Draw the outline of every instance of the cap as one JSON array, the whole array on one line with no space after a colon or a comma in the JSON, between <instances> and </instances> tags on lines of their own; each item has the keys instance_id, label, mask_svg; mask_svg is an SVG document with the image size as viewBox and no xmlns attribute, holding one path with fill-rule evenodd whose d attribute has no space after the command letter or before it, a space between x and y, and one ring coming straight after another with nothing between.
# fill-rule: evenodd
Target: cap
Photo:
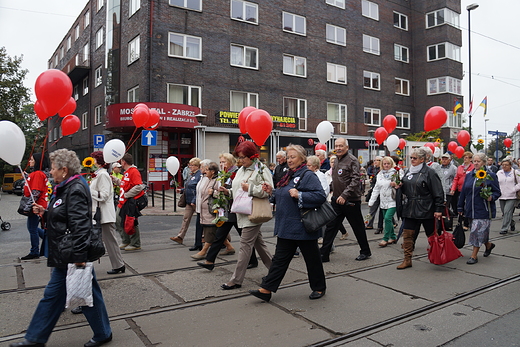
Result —
<instances>
[{"instance_id":1,"label":"cap","mask_svg":"<svg viewBox=\"0 0 520 347\"><path fill-rule=\"evenodd\" d=\"M114 163L113 163L112 167L115 168L121 168L122 166L122 165L116 162Z\"/></svg>"},{"instance_id":2,"label":"cap","mask_svg":"<svg viewBox=\"0 0 520 347\"><path fill-rule=\"evenodd\" d=\"M440 157L445 158L451 158L451 157L449 153L445 153Z\"/></svg>"}]
</instances>

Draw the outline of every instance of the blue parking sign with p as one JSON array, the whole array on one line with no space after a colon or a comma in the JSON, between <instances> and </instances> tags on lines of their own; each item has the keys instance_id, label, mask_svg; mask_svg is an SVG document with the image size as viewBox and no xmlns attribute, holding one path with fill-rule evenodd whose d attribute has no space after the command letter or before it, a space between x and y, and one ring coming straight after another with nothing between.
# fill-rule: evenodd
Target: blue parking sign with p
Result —
<instances>
[{"instance_id":1,"label":"blue parking sign with p","mask_svg":"<svg viewBox=\"0 0 520 347\"><path fill-rule=\"evenodd\" d=\"M95 134L97 135L93 135L94 148L98 148L102 149L104 147L105 143L105 135Z\"/></svg>"}]
</instances>

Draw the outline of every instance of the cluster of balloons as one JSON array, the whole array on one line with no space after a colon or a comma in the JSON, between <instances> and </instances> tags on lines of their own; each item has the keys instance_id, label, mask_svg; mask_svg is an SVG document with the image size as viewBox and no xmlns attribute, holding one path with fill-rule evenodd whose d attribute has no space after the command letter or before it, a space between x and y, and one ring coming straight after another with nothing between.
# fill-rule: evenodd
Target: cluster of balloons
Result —
<instances>
[{"instance_id":1,"label":"cluster of balloons","mask_svg":"<svg viewBox=\"0 0 520 347\"><path fill-rule=\"evenodd\" d=\"M273 124L272 119L270 115L267 111L250 106L243 108L238 117L238 121L240 132L243 134L248 134L258 147L264 145L272 130Z\"/></svg>"},{"instance_id":2,"label":"cluster of balloons","mask_svg":"<svg viewBox=\"0 0 520 347\"><path fill-rule=\"evenodd\" d=\"M376 141L380 146L386 139L386 145L389 151L393 151L400 147L401 151L406 145L406 140L400 139L396 134L388 135L394 131L397 126L397 118L393 115L387 115L383 120L383 127L379 127L374 134Z\"/></svg>"},{"instance_id":3,"label":"cluster of balloons","mask_svg":"<svg viewBox=\"0 0 520 347\"><path fill-rule=\"evenodd\" d=\"M42 121L56 114L63 118L61 125L62 129L62 134L65 136L73 134L79 130L80 126L80 121L78 117L72 114L76 108L76 102L72 96L73 87L70 78L62 71L55 69L50 69L40 74L35 83L35 92L37 99L34 105L34 110L40 120Z\"/></svg>"},{"instance_id":4,"label":"cluster of balloons","mask_svg":"<svg viewBox=\"0 0 520 347\"><path fill-rule=\"evenodd\" d=\"M134 123L137 128L142 127L148 130L155 130L159 126L160 120L160 116L157 110L151 109L144 103L140 103L135 106L132 113L132 119Z\"/></svg>"}]
</instances>

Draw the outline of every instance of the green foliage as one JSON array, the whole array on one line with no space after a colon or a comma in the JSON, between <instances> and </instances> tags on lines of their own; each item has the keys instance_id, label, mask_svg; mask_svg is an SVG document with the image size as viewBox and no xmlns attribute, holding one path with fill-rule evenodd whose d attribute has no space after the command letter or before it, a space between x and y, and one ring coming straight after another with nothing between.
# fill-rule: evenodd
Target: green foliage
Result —
<instances>
[{"instance_id":1,"label":"green foliage","mask_svg":"<svg viewBox=\"0 0 520 347\"><path fill-rule=\"evenodd\" d=\"M430 137L434 137L434 139L435 139L439 138L441 133L441 129L438 129L427 132L423 132L415 133L408 135L405 139L405 140L410 141L428 141L429 136Z\"/></svg>"}]
</instances>

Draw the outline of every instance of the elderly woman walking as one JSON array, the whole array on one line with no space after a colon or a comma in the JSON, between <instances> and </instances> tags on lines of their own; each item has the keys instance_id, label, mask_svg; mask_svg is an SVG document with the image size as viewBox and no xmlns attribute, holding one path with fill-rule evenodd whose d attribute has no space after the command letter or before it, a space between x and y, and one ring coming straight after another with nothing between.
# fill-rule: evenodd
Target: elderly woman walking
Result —
<instances>
[{"instance_id":1,"label":"elderly woman walking","mask_svg":"<svg viewBox=\"0 0 520 347\"><path fill-rule=\"evenodd\" d=\"M499 199L501 209L503 214L502 223L500 234L507 234L509 227L513 232L515 229L515 223L513 219L513 215L517 202L518 202L516 194L520 189L520 173L512 168L512 162L509 158L502 161L501 169L496 173L501 191L501 195Z\"/></svg>"}]
</instances>

